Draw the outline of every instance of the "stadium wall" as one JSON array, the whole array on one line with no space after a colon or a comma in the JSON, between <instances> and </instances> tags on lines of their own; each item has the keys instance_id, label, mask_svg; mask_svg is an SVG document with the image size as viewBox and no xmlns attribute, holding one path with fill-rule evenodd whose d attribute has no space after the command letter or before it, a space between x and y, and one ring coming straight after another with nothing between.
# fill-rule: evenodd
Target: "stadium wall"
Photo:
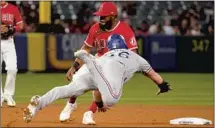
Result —
<instances>
[{"instance_id":1,"label":"stadium wall","mask_svg":"<svg viewBox=\"0 0 215 128\"><path fill-rule=\"evenodd\" d=\"M136 36L139 48L138 51L140 55L147 59L154 69L158 71L171 72L193 72L200 73L213 72L214 66L214 36L172 36L154 35L149 36ZM38 33L33 33L29 34L19 34L15 35L15 43L18 61L18 68L20 71L43 72L58 72L67 70L72 65L74 58L74 52L80 48L86 37L86 35L80 34L72 34L58 35Z\"/></svg>"}]
</instances>

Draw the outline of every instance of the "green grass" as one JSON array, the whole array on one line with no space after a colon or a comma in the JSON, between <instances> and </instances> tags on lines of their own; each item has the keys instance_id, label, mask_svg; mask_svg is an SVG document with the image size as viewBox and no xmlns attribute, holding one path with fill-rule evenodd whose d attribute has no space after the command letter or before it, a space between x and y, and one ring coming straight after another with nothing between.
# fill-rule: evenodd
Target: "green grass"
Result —
<instances>
[{"instance_id":1,"label":"green grass","mask_svg":"<svg viewBox=\"0 0 215 128\"><path fill-rule=\"evenodd\" d=\"M157 96L156 93L158 91L158 87L154 83L144 76L140 74L136 74L124 87L123 91L123 95L119 103L124 104L143 104L178 105L213 105L214 91L213 78L213 74L202 74L168 73L160 73L167 81L169 81L174 91ZM56 86L60 86L64 85L68 83L65 78L65 74L61 73L49 73L45 74L41 73L27 73L23 74L17 74L16 89L15 98L18 103L27 103L33 95L42 95L51 89ZM89 103L92 99L92 93L89 92L79 97L78 102L81 103ZM59 100L54 103L65 103L66 100ZM5 79L6 74L3 74L3 82Z\"/></svg>"}]
</instances>

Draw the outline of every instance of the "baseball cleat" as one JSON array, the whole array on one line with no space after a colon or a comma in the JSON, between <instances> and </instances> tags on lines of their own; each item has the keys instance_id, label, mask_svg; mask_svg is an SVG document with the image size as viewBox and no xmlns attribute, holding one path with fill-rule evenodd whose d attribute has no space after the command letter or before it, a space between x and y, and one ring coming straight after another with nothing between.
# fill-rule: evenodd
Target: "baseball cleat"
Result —
<instances>
[{"instance_id":1,"label":"baseball cleat","mask_svg":"<svg viewBox=\"0 0 215 128\"><path fill-rule=\"evenodd\" d=\"M33 117L33 114L31 113L29 108L26 108L23 113L23 118L26 123L32 122L31 121Z\"/></svg>"},{"instance_id":2,"label":"baseball cleat","mask_svg":"<svg viewBox=\"0 0 215 128\"><path fill-rule=\"evenodd\" d=\"M87 111L86 113L85 111L83 118L82 123L86 125L95 125L96 123L93 119L93 112L91 111Z\"/></svg>"},{"instance_id":3,"label":"baseball cleat","mask_svg":"<svg viewBox=\"0 0 215 128\"><path fill-rule=\"evenodd\" d=\"M74 104L67 102L66 106L64 108L60 114L59 119L62 123L63 122L70 121L70 117L71 113L75 111L77 108L77 103L75 102Z\"/></svg>"},{"instance_id":4,"label":"baseball cleat","mask_svg":"<svg viewBox=\"0 0 215 128\"><path fill-rule=\"evenodd\" d=\"M38 107L39 103L39 100L40 96L36 95L37 96L33 96L30 101L30 103L26 109L24 109L23 116L23 120L27 123L31 122L32 119L36 113L39 109Z\"/></svg>"},{"instance_id":5,"label":"baseball cleat","mask_svg":"<svg viewBox=\"0 0 215 128\"><path fill-rule=\"evenodd\" d=\"M6 101L8 106L11 107L15 107L16 106L16 102L14 100L12 95L10 95L6 94L5 96L4 94L4 101Z\"/></svg>"}]
</instances>

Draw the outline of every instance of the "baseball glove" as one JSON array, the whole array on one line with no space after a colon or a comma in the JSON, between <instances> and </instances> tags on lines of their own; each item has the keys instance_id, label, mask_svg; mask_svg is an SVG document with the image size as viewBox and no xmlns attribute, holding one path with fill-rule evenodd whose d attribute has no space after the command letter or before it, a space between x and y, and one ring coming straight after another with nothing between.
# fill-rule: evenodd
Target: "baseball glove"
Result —
<instances>
[{"instance_id":1,"label":"baseball glove","mask_svg":"<svg viewBox=\"0 0 215 128\"><path fill-rule=\"evenodd\" d=\"M15 28L11 25L5 25L6 28L7 26L7 31L3 32L1 32L1 39L6 40L7 39L15 33Z\"/></svg>"},{"instance_id":2,"label":"baseball glove","mask_svg":"<svg viewBox=\"0 0 215 128\"><path fill-rule=\"evenodd\" d=\"M158 85L159 89L159 91L157 93L158 96L160 93L164 93L169 91L172 90L172 89L169 84L170 83L164 82L163 83Z\"/></svg>"}]
</instances>

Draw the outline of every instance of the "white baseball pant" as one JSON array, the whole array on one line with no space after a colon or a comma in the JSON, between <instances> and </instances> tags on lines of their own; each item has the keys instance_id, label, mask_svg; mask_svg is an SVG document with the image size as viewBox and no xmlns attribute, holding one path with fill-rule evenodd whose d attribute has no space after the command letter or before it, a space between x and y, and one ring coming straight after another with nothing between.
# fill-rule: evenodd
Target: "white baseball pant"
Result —
<instances>
[{"instance_id":1,"label":"white baseball pant","mask_svg":"<svg viewBox=\"0 0 215 128\"><path fill-rule=\"evenodd\" d=\"M48 92L39 98L40 103L39 101L38 109L41 109L45 107L55 101L55 100L64 98L68 98L72 96L77 96L77 97L85 93L90 90L94 90L97 89L97 85L96 87L95 84L89 71L86 66L87 65L83 65L73 76L73 80L68 85L60 86L56 87L52 89Z\"/></svg>"},{"instance_id":2,"label":"white baseball pant","mask_svg":"<svg viewBox=\"0 0 215 128\"><path fill-rule=\"evenodd\" d=\"M97 60L94 58L89 54L90 55L84 55L83 60L87 66L89 70L93 76L93 78L101 94L104 105L111 107L112 106L118 102L122 94L122 90L124 82L123 76L124 76L126 72L125 72L126 70L124 65L114 60L108 59L103 59Z\"/></svg>"},{"instance_id":3,"label":"white baseball pant","mask_svg":"<svg viewBox=\"0 0 215 128\"><path fill-rule=\"evenodd\" d=\"M1 40L1 65L4 60L6 66L5 68L7 71L7 75L5 84L4 93L4 94L13 96L15 92L15 85L17 70L17 59L15 46L13 38L11 38L7 40ZM2 86L2 80L1 82L1 88Z\"/></svg>"}]
</instances>

